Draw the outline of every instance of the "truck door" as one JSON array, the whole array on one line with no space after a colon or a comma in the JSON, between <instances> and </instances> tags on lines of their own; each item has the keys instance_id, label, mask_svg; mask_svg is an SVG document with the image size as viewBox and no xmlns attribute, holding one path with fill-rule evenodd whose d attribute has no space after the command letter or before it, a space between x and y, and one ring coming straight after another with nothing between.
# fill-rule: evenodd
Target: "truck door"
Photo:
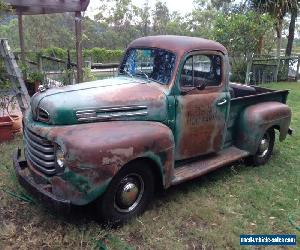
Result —
<instances>
[{"instance_id":1,"label":"truck door","mask_svg":"<svg viewBox=\"0 0 300 250\"><path fill-rule=\"evenodd\" d=\"M227 120L229 112L230 99L230 95L227 89L226 82L228 82L227 75L224 73L228 70L225 62L223 54L216 52L194 52L185 57L182 67L179 70L179 82L180 94L176 97L176 126L175 130L176 150L176 160L182 160L207 154L220 151L223 145L225 137Z\"/></svg>"}]
</instances>

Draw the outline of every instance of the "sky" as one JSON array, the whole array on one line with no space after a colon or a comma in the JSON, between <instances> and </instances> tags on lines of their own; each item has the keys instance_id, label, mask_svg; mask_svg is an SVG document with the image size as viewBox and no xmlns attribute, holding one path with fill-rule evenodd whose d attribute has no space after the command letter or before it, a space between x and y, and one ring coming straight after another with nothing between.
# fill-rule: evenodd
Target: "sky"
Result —
<instances>
[{"instance_id":1,"label":"sky","mask_svg":"<svg viewBox=\"0 0 300 250\"><path fill-rule=\"evenodd\" d=\"M168 7L171 12L175 11L179 11L180 13L185 14L191 11L193 7L193 0L163 0L164 3L165 1ZM90 4L87 10L86 14L92 17L96 11L95 11L100 5L100 1L98 0L90 0ZM133 4L139 6L141 8L146 0L132 0ZM149 5L152 7L155 5L156 1L157 0L148 0Z\"/></svg>"}]
</instances>

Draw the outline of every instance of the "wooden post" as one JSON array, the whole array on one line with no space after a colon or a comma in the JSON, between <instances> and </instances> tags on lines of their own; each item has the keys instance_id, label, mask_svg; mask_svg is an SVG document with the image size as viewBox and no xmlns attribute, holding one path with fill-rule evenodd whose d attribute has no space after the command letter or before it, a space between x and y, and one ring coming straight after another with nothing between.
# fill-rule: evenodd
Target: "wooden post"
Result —
<instances>
[{"instance_id":1,"label":"wooden post","mask_svg":"<svg viewBox=\"0 0 300 250\"><path fill-rule=\"evenodd\" d=\"M41 73L43 73L43 62L41 54L38 53L37 58L38 67L38 71Z\"/></svg>"},{"instance_id":2,"label":"wooden post","mask_svg":"<svg viewBox=\"0 0 300 250\"><path fill-rule=\"evenodd\" d=\"M276 70L275 69L275 74L274 78L275 82L278 82L278 76L279 72L280 64L281 59L280 61L280 55L277 59Z\"/></svg>"},{"instance_id":3,"label":"wooden post","mask_svg":"<svg viewBox=\"0 0 300 250\"><path fill-rule=\"evenodd\" d=\"M83 64L82 45L82 18L81 13L82 12L79 11L75 12L75 23L76 41L76 46L77 64L77 82L79 83L83 81L83 68L82 70Z\"/></svg>"},{"instance_id":4,"label":"wooden post","mask_svg":"<svg viewBox=\"0 0 300 250\"><path fill-rule=\"evenodd\" d=\"M248 85L250 84L250 76L253 60L253 55L248 54L247 59L247 63L248 61L247 66L247 70L245 80L245 84Z\"/></svg>"},{"instance_id":5,"label":"wooden post","mask_svg":"<svg viewBox=\"0 0 300 250\"><path fill-rule=\"evenodd\" d=\"M19 36L20 43L21 55L21 60L22 64L25 64L25 53L24 36L23 23L23 19L22 14L18 14L18 20Z\"/></svg>"},{"instance_id":6,"label":"wooden post","mask_svg":"<svg viewBox=\"0 0 300 250\"><path fill-rule=\"evenodd\" d=\"M297 69L296 74L296 79L295 77L296 83L298 81L299 77L300 62L300 55L298 55Z\"/></svg>"}]
</instances>

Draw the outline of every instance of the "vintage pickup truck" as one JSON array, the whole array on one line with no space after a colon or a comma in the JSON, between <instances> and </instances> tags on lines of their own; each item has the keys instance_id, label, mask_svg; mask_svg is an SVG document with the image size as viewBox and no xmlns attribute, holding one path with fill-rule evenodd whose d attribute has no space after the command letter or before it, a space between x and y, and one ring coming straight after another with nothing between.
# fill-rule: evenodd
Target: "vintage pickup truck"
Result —
<instances>
[{"instance_id":1,"label":"vintage pickup truck","mask_svg":"<svg viewBox=\"0 0 300 250\"><path fill-rule=\"evenodd\" d=\"M262 165L268 161L272 153L275 137L274 130L278 130L281 142L290 132L291 110L286 104L288 91L275 91L265 88L229 83L230 66L226 49L219 43L199 38L175 36L154 36L137 39L130 44L120 65L118 77L47 90L34 95L31 101L31 108L24 117L24 150L25 160L22 160L20 148L14 155L14 166L20 183L40 200L58 210L69 210L71 205L85 205L94 201L98 212L106 222L122 223L142 213L151 199L156 188L167 188L197 177L241 159L245 159L254 165Z\"/></svg>"}]
</instances>

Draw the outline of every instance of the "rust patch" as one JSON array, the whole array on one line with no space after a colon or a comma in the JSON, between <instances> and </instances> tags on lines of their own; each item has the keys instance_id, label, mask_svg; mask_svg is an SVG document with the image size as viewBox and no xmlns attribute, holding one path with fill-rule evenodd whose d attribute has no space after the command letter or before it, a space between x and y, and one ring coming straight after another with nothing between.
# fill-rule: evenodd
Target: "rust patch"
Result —
<instances>
[{"instance_id":1,"label":"rust patch","mask_svg":"<svg viewBox=\"0 0 300 250\"><path fill-rule=\"evenodd\" d=\"M90 200L83 200L91 198L88 194L96 192L95 190L105 184L127 163L137 158L144 157L153 157L156 162L161 164L161 168L166 188L170 185L173 173L174 145L174 141L171 129L160 123L141 121L115 121L113 122L106 122L83 124L70 126L48 127L39 127L38 123L31 127L31 130L35 131L49 140L59 144L65 153L65 164L66 168L65 172L53 177L49 177L49 180L52 184L53 192L58 195L71 200L75 204L82 204L90 202Z\"/></svg>"},{"instance_id":2,"label":"rust patch","mask_svg":"<svg viewBox=\"0 0 300 250\"><path fill-rule=\"evenodd\" d=\"M216 106L216 102L220 97L220 92L214 92L216 93L189 95L178 97L179 107L177 113L177 132L176 130L177 138L176 140L177 144L176 159L180 160L202 155L220 150L222 143L225 130L224 130L226 122L226 112L222 113Z\"/></svg>"}]
</instances>

